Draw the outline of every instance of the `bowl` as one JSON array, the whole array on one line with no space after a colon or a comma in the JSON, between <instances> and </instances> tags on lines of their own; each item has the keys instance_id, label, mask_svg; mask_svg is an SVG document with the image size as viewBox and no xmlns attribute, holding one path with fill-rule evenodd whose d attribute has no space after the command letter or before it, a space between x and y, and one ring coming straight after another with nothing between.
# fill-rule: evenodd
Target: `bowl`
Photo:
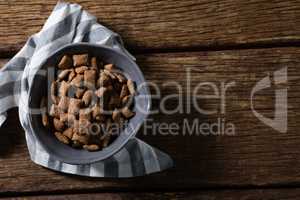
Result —
<instances>
[{"instance_id":1,"label":"bowl","mask_svg":"<svg viewBox=\"0 0 300 200\"><path fill-rule=\"evenodd\" d=\"M151 104L150 93L143 75L136 63L127 56L119 51L106 46L84 43L77 43L64 46L49 56L42 65L39 72L45 71L50 72L55 69L56 66L64 54L80 54L87 53L92 56L99 58L108 63L112 63L125 73L126 76L134 81L138 89L137 94L134 98L135 100L133 111L137 114L129 120L128 125L112 143L107 147L99 151L91 152L80 149L75 149L58 141L52 132L45 128L42 124L41 114L39 113L30 112L29 117L31 127L37 139L42 147L54 158L65 163L74 164L88 164L103 160L111 156L121 149L127 143L129 139L134 137L149 113ZM40 102L42 97L50 94L50 84L47 84L55 77L49 73L38 73L34 76L32 85L29 92L29 109L34 110L40 108Z\"/></svg>"}]
</instances>

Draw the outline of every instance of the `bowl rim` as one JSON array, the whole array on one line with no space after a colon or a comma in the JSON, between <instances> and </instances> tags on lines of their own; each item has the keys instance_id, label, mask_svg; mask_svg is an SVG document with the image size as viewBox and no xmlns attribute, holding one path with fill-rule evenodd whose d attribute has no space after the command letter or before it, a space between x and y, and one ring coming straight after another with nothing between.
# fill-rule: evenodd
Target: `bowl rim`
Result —
<instances>
[{"instance_id":1,"label":"bowl rim","mask_svg":"<svg viewBox=\"0 0 300 200\"><path fill-rule=\"evenodd\" d=\"M33 114L29 112L28 115L30 121L29 125L33 133L36 137L40 144L51 157L62 162L70 164L91 164L100 161L104 160L112 156L122 149L127 143L131 139L135 137L138 131L142 125L144 120L149 116L152 104L151 99L151 94L149 89L148 84L144 84L144 88L146 91L147 99L146 112L143 113L143 120L138 123L135 127L129 128L131 133L127 133L128 135L122 142L121 144L107 154L99 158L90 159L89 161L83 161L77 160L73 162L72 160L67 160L67 161L52 153L49 148L40 141L41 136L37 134L32 125L33 123ZM147 83L140 68L136 62L131 58L120 50L104 45L98 44L94 44L83 42L75 43L65 45L59 48L48 56L40 65L37 71L38 72L49 60L51 58L60 52L68 48L76 47L85 46L96 48L100 48L105 49L114 53L114 54L118 54L128 60L131 64L136 66L136 69L139 76L143 83ZM30 107L33 97L32 95L33 85L37 77L37 73L36 73L32 79L32 83L29 89L29 95L28 104Z\"/></svg>"}]
</instances>

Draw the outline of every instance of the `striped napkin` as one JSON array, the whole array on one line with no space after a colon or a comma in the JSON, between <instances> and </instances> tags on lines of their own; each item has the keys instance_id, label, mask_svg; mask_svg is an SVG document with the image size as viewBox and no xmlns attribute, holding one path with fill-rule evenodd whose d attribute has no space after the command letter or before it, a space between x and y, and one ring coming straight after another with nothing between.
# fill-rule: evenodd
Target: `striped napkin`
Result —
<instances>
[{"instance_id":1,"label":"striped napkin","mask_svg":"<svg viewBox=\"0 0 300 200\"><path fill-rule=\"evenodd\" d=\"M52 53L59 48L70 43L85 42L107 45L124 53L130 58L134 60L135 58L127 52L123 45L121 38L115 33L98 23L95 17L84 11L80 5L58 2L53 11L40 32L35 34L29 38L24 47L0 70L0 125L2 125L6 118L6 111L13 107L19 107L19 116L21 124L25 131L27 144L32 161L37 164L53 170L71 174L94 177L129 177L140 176L164 170L173 166L173 160L166 154L136 138L132 138L121 150L106 160L91 164L81 165L73 165L61 162L55 159L43 149L35 137L34 132L29 124L28 115L28 92L32 85L32 81L44 60Z\"/></svg>"}]
</instances>

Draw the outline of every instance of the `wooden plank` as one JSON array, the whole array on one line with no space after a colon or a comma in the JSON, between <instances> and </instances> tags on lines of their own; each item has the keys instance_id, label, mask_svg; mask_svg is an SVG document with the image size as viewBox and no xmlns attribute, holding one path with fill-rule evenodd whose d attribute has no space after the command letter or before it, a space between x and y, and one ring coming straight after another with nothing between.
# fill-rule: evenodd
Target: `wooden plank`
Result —
<instances>
[{"instance_id":1,"label":"wooden plank","mask_svg":"<svg viewBox=\"0 0 300 200\"><path fill-rule=\"evenodd\" d=\"M122 35L130 49L136 51L139 49L171 49L228 46L254 44L262 44L285 43L292 44L300 41L300 28L299 24L300 14L300 2L296 0L283 1L279 0L268 1L270 0L220 0L216 1L202 0L186 0L188 1L174 0L157 1L149 0L142 0L138 2L131 0L106 0L100 1L74 0L98 18L100 22ZM50 0L46 1L38 0L29 1L17 0L12 1L0 0L0 46L2 51L15 51L21 47L29 36L39 31L58 0Z\"/></svg>"},{"instance_id":2,"label":"wooden plank","mask_svg":"<svg viewBox=\"0 0 300 200\"><path fill-rule=\"evenodd\" d=\"M0 192L42 192L70 190L90 190L94 191L117 190L138 190L173 189L219 187L236 187L286 185L300 185L300 153L299 149L300 141L299 128L300 118L299 114L300 104L299 82L300 76L299 65L300 48L277 48L273 49L255 49L249 50L159 54L137 55L138 62L147 80L157 83L161 90L162 97L171 94L177 94L173 86L165 86L166 82L177 81L182 87L183 103L192 106L191 102L187 100L186 70L191 70L191 87L195 88L197 84L207 82L214 83L219 91L221 83L235 81L235 86L230 87L226 93L226 113L220 114L220 99L203 99L199 101L201 108L218 110L216 114L209 115L199 113L192 107L190 113L178 113L167 115L160 112L149 117L157 124L170 124L174 122L178 123L180 127L178 135L165 134L164 132L157 132L158 128L148 128L144 133L142 128L138 136L150 144L157 147L170 154L176 162L176 167L168 171L148 176L129 179L95 179L66 175L54 172L35 165L30 161L24 140L23 131L16 121L17 117L16 112L10 112L9 119L0 131L1 152L0 159ZM281 133L266 125L256 118L251 110L249 97L252 89L259 80L263 79L266 75L287 66L288 76L288 133ZM195 119L199 119L199 123L216 124L220 118L224 118L227 124L232 122L235 127L235 136L215 135L211 130L208 136L202 134L196 135L196 131L191 131L192 135L183 135L185 117L191 124ZM255 96L254 104L257 111L268 117L272 117L274 113L274 90L273 85L271 89L266 89ZM201 89L197 94L213 94L212 89L205 90ZM166 102L168 107L176 105L177 101L173 99ZM153 104L154 109L159 107L159 101L155 100Z\"/></svg>"},{"instance_id":3,"label":"wooden plank","mask_svg":"<svg viewBox=\"0 0 300 200\"><path fill-rule=\"evenodd\" d=\"M70 199L74 200L79 199L89 199L118 200L154 200L152 199L166 200L170 199L175 200L183 200L187 199L194 200L214 200L221 199L225 200L240 199L255 200L259 199L272 200L276 199L285 200L296 199L300 196L300 191L297 187L296 189L264 189L232 190L208 190L184 192L164 192L130 193L104 193L82 194L57 195L37 196L17 197L13 199L20 200L18 199L27 200L33 200L37 199L46 200L61 200Z\"/></svg>"}]
</instances>

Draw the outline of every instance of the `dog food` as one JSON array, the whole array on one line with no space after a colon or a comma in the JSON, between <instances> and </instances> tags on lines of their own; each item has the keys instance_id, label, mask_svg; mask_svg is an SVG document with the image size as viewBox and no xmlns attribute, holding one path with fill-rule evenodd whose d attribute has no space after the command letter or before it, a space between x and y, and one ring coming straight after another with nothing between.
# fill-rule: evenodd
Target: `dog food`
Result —
<instances>
[{"instance_id":1,"label":"dog food","mask_svg":"<svg viewBox=\"0 0 300 200\"><path fill-rule=\"evenodd\" d=\"M132 110L133 97L136 93L134 81L126 78L112 63L103 64L103 62L87 54L80 54L76 55L64 55L57 66L57 74L55 79L52 83L50 89L50 110L48 115L46 111L42 113L42 124L51 131L58 140L63 143L72 147L83 149L90 151L98 151L108 146L118 135L127 121L136 114ZM41 106L46 107L45 98L42 99Z\"/></svg>"}]
</instances>

